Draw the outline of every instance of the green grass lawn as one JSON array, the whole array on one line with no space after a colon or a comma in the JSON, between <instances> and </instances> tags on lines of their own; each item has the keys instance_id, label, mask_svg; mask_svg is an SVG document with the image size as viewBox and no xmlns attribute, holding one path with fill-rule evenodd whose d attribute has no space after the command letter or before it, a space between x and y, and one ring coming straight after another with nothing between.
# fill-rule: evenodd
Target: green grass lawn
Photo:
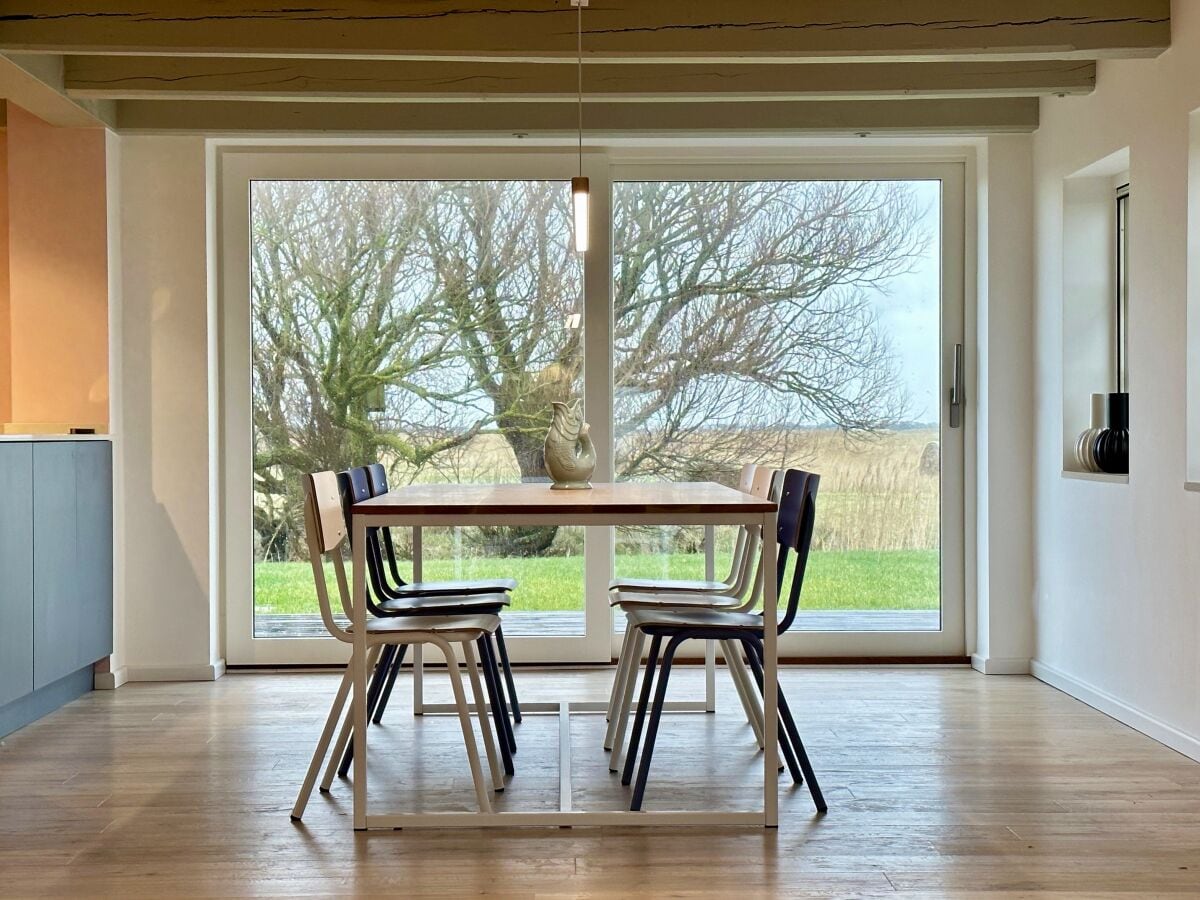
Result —
<instances>
[{"instance_id":1,"label":"green grass lawn","mask_svg":"<svg viewBox=\"0 0 1200 900\"><path fill-rule=\"evenodd\" d=\"M937 550L910 550L902 551L871 551L811 552L802 601L803 608L826 610L927 610L939 607L939 555ZM583 558L577 557L428 559L424 562L424 580L465 579L506 576L516 578L520 585L513 597L513 610L582 610ZM263 562L255 565L255 606L258 613L317 613L310 563ZM618 555L617 570L622 577L695 578L703 576L703 560L698 554L672 554ZM717 558L718 578L728 571L728 558ZM410 571L410 566L402 565L402 574ZM331 570L328 575L331 586L335 583Z\"/></svg>"}]
</instances>

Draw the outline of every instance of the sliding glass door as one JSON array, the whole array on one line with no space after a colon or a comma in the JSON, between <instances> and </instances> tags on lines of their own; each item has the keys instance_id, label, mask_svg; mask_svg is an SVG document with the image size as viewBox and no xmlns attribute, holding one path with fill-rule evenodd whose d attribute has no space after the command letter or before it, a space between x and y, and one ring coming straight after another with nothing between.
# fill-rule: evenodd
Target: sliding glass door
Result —
<instances>
[{"instance_id":1,"label":"sliding glass door","mask_svg":"<svg viewBox=\"0 0 1200 900\"><path fill-rule=\"evenodd\" d=\"M227 657L232 664L308 662L337 658L318 617L303 540L300 474L380 460L392 483L541 481L546 477L540 452L552 400L585 397L599 456L597 480L734 480L743 463L805 467L822 475L818 522L799 630L780 646L787 655L953 655L962 653L962 431L949 428L945 408L953 345L962 341L962 166L611 165L591 157L594 248L584 259L570 250L569 159L555 155L261 153L230 151L221 165L223 419L225 423ZM425 580L512 576L520 582L506 625L517 658L568 662L606 658L615 637L604 591L610 576L704 577L704 529L445 528L422 534ZM718 530L709 569L727 570L733 535ZM411 572L412 535L397 532L402 568Z\"/></svg>"},{"instance_id":2,"label":"sliding glass door","mask_svg":"<svg viewBox=\"0 0 1200 900\"><path fill-rule=\"evenodd\" d=\"M736 167L628 169L613 174L614 435L618 479L718 480L733 484L744 463L804 468L822 475L814 543L797 630L808 634L784 641L785 652L800 655L961 655L963 651L962 555L962 438L945 416L955 343L961 343L961 180L955 171L864 172L847 166L795 178L777 167L752 180ZM663 528L652 533L618 535L616 570L624 576L704 578L703 536L699 529ZM714 570L725 574L733 540L718 535Z\"/></svg>"},{"instance_id":3,"label":"sliding glass door","mask_svg":"<svg viewBox=\"0 0 1200 900\"><path fill-rule=\"evenodd\" d=\"M582 383L582 258L568 251L569 183L561 181L256 181L250 187L255 545L254 634L255 638L323 636L303 535L301 476L306 472L382 461L391 483L545 481L541 444L550 421L549 402L580 394ZM583 635L583 530L576 528L428 528L422 536L425 580L515 577L519 583L508 618L510 634ZM399 556L407 565L412 559L411 534L397 531Z\"/></svg>"}]
</instances>

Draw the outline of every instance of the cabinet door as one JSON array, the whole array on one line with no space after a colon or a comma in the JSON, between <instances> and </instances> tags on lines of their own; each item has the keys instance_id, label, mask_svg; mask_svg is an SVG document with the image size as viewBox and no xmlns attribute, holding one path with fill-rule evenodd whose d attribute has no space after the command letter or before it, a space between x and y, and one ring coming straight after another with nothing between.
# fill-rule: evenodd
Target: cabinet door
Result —
<instances>
[{"instance_id":1,"label":"cabinet door","mask_svg":"<svg viewBox=\"0 0 1200 900\"><path fill-rule=\"evenodd\" d=\"M111 444L106 441L88 441L75 443L77 516L77 545L76 556L79 574L76 584L76 599L79 631L75 659L79 667L99 660L113 652L113 546L112 457Z\"/></svg>"},{"instance_id":2,"label":"cabinet door","mask_svg":"<svg viewBox=\"0 0 1200 900\"><path fill-rule=\"evenodd\" d=\"M33 574L33 464L32 445L28 443L0 443L0 707L33 691L33 609L34 597Z\"/></svg>"},{"instance_id":3,"label":"cabinet door","mask_svg":"<svg viewBox=\"0 0 1200 900\"><path fill-rule=\"evenodd\" d=\"M34 504L34 686L39 689L77 670L80 627L78 604L79 567L78 560L75 445L71 442L39 442L34 445L33 467Z\"/></svg>"}]
</instances>

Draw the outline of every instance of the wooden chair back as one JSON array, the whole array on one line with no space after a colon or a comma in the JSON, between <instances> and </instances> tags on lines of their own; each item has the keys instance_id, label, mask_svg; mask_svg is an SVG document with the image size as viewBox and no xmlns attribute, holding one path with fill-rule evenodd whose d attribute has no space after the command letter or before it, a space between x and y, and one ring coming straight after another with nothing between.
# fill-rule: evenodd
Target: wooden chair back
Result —
<instances>
[{"instance_id":1,"label":"wooden chair back","mask_svg":"<svg viewBox=\"0 0 1200 900\"><path fill-rule=\"evenodd\" d=\"M353 638L334 618L324 566L327 557L334 568L340 603L346 618L351 618L351 596L342 555L343 546L348 544L346 526L336 474L326 471L304 475L306 536L322 620L331 636L348 643Z\"/></svg>"}]
</instances>

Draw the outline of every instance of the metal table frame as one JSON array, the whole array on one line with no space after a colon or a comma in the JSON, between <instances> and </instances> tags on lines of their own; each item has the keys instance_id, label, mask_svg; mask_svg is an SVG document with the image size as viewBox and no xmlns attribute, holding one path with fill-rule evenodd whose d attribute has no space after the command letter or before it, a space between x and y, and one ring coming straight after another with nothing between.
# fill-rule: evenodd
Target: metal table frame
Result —
<instances>
[{"instance_id":1,"label":"metal table frame","mask_svg":"<svg viewBox=\"0 0 1200 900\"><path fill-rule=\"evenodd\" d=\"M763 529L763 610L766 623L777 621L778 598L776 580L776 512L695 512L675 514L567 510L498 515L470 512L460 514L430 513L381 514L371 510L371 500L353 507L353 575L352 580L354 651L351 662L353 691L352 712L357 749L353 763L353 822L355 830L410 828L414 827L625 826L732 825L778 827L778 724L777 701L778 667L777 630L770 627L764 629L764 708L763 808L743 811L597 811L575 810L572 806L570 720L571 713L604 713L607 703L565 701L555 704L523 704L523 712L556 714L559 718L560 807L557 811L460 812L368 814L367 698L366 585L364 551L367 527L413 528L415 536L422 527L496 525L705 525L760 525ZM420 691L419 661L414 659L416 690ZM414 560L420 559L420 540L414 540ZM702 711L708 703L691 704ZM424 704L425 712L441 711Z\"/></svg>"}]
</instances>

